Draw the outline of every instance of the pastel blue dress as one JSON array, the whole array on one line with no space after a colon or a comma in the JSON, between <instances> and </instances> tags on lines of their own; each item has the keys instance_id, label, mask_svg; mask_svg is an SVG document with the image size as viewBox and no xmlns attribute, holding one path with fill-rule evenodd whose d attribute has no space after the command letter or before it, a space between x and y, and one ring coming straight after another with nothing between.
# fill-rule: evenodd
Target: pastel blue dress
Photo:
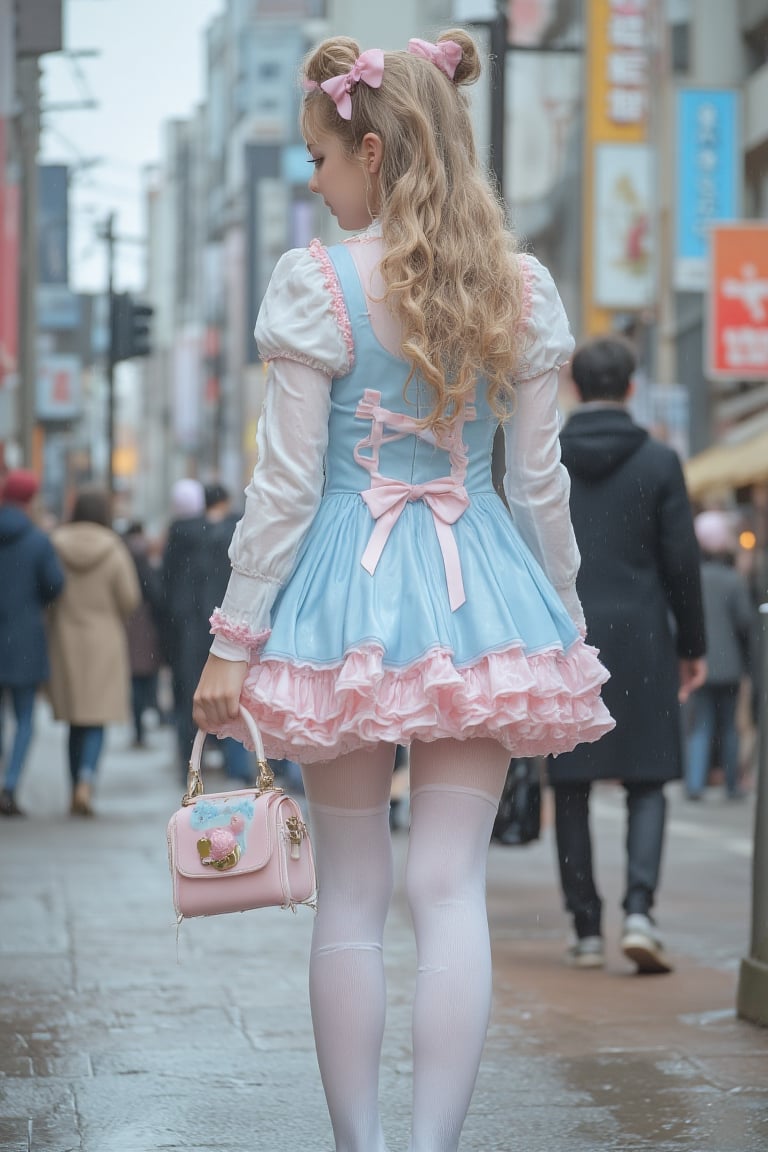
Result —
<instances>
[{"instance_id":1,"label":"pastel blue dress","mask_svg":"<svg viewBox=\"0 0 768 1152\"><path fill-rule=\"evenodd\" d=\"M450 432L437 437L418 423L430 410L429 388L417 377L406 386L408 365L381 345L371 326L366 297L348 245L341 244L319 252L351 355L349 369L331 380L321 499L291 560L289 575L275 592L266 628L250 628L250 667L241 698L261 728L268 754L310 764L379 741L408 744L415 739L494 737L516 755L558 753L600 736L613 725L599 695L606 674L491 483L491 453L498 420L487 400L482 380ZM214 619L214 630L235 641L246 637L227 613L227 601ZM245 729L235 724L225 732L244 737Z\"/></svg>"}]
</instances>

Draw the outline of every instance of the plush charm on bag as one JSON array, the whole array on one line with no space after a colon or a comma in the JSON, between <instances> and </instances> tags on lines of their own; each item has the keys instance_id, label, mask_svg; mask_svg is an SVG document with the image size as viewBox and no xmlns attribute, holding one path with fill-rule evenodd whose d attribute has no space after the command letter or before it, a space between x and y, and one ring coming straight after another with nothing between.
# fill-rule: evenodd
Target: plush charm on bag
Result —
<instances>
[{"instance_id":1,"label":"plush charm on bag","mask_svg":"<svg viewBox=\"0 0 768 1152\"><path fill-rule=\"evenodd\" d=\"M206 732L197 731L190 760L187 788L179 809L170 819L167 829L168 854L177 920L277 906L294 910L300 903L314 907L316 890L314 860L310 839L298 804L274 783L274 776L265 758L261 735L251 715L241 707L241 714L252 737L259 765L259 780L253 788L205 795L203 787L201 764Z\"/></svg>"}]
</instances>

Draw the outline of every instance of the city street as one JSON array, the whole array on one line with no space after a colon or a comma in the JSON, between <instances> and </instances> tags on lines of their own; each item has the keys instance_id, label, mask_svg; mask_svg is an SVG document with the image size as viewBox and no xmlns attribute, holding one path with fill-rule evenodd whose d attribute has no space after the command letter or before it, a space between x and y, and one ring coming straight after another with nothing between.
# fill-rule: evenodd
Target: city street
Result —
<instances>
[{"instance_id":1,"label":"city street","mask_svg":"<svg viewBox=\"0 0 768 1152\"><path fill-rule=\"evenodd\" d=\"M275 910L186 922L176 932L166 856L165 823L181 797L173 769L171 729L153 728L148 751L132 751L129 729L110 729L92 821L69 818L64 729L40 705L36 738L18 799L30 817L0 822L0 1147L6 1152L140 1152L191 1149L201 1152L269 1152L333 1149L313 1048L306 989L306 961L313 913ZM523 848L490 848L489 905L495 960L495 1007L486 1051L461 1152L763 1152L768 1146L768 1031L738 1020L734 1013L739 961L748 951L751 901L751 840L754 800L728 804L712 789L703 804L686 804L672 787L668 846L657 918L677 969L671 976L638 978L618 950L623 827L621 791L606 785L596 795L597 866L606 901L609 960L605 971L574 971L562 963L568 927L556 885L551 827L536 844ZM410 1089L409 1009L415 961L401 880L407 833L394 832L399 882L388 925L389 1016L382 1075L383 1118L391 1152L407 1148ZM207 788L219 789L223 777L211 772Z\"/></svg>"}]
</instances>

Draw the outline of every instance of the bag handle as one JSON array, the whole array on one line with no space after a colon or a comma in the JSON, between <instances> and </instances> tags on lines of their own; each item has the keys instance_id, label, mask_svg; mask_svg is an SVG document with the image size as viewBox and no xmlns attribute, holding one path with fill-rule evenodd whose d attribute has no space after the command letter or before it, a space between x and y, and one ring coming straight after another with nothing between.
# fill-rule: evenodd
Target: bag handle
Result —
<instances>
[{"instance_id":1,"label":"bag handle","mask_svg":"<svg viewBox=\"0 0 768 1152\"><path fill-rule=\"evenodd\" d=\"M274 774L265 757L263 742L260 731L253 716L240 704L239 708L240 716L245 723L254 746L260 773L254 790L260 793L271 791L283 791L274 785ZM187 790L182 799L182 807L194 804L197 798L204 794L204 788L202 776L202 754L205 741L209 733L202 729L198 729L193 744L188 767Z\"/></svg>"}]
</instances>

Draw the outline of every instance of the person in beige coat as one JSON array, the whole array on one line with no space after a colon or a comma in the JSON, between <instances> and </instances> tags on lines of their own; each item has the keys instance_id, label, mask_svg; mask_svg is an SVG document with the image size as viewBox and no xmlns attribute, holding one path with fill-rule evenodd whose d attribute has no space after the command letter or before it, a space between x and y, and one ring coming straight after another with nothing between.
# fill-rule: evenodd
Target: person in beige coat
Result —
<instances>
[{"instance_id":1,"label":"person in beige coat","mask_svg":"<svg viewBox=\"0 0 768 1152\"><path fill-rule=\"evenodd\" d=\"M72 786L72 814L92 815L92 789L103 745L105 724L127 722L130 714L130 676L126 622L140 602L141 592L133 560L123 541L109 525L109 499L102 489L86 488L77 495L70 522L55 529L51 538L66 574L65 591L49 611L49 645L51 673L48 689L55 718L69 723L68 755Z\"/></svg>"}]
</instances>

